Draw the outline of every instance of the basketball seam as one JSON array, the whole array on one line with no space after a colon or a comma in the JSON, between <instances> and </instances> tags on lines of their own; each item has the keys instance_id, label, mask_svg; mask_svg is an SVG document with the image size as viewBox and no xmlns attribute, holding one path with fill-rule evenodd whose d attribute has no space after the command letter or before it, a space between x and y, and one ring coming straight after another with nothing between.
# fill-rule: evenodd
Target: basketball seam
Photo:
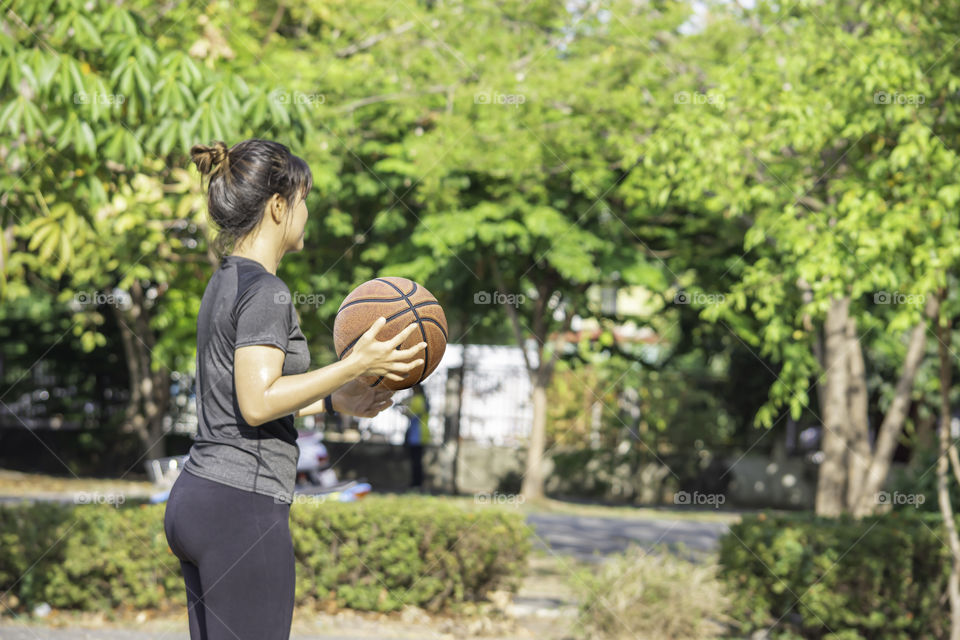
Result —
<instances>
[{"instance_id":1,"label":"basketball seam","mask_svg":"<svg viewBox=\"0 0 960 640\"><path fill-rule=\"evenodd\" d=\"M424 350L424 360L420 377L418 378L417 383L421 383L425 376L429 362L429 343L427 339L426 334L419 315L416 308L406 295L395 285L391 282L381 279L377 279L393 287L406 300L417 321L423 341L428 343ZM416 287L416 282L414 287L409 294L415 293Z\"/></svg>"},{"instance_id":2,"label":"basketball seam","mask_svg":"<svg viewBox=\"0 0 960 640\"><path fill-rule=\"evenodd\" d=\"M435 301L425 301L412 306L412 307L396 313L385 319L389 322L414 309L419 308L426 306L437 305L439 306L439 303Z\"/></svg>"},{"instance_id":3,"label":"basketball seam","mask_svg":"<svg viewBox=\"0 0 960 640\"><path fill-rule=\"evenodd\" d=\"M350 342L338 356L338 360L342 359L344 354L351 349L362 336L364 334L360 334Z\"/></svg>"},{"instance_id":4,"label":"basketball seam","mask_svg":"<svg viewBox=\"0 0 960 640\"><path fill-rule=\"evenodd\" d=\"M435 301L426 301L417 304L410 308L405 309L385 319L389 322L416 308L433 305L439 305L439 302ZM355 345L362 335L362 334L350 342L338 356L338 359L342 359L343 355L351 348ZM446 339L447 335L436 321L431 318L422 318L423 321L428 321L432 322L438 326ZM401 300L404 298L399 298L394 300L388 300L396 302ZM362 301L370 302L373 300L363 300Z\"/></svg>"},{"instance_id":5,"label":"basketball seam","mask_svg":"<svg viewBox=\"0 0 960 640\"><path fill-rule=\"evenodd\" d=\"M404 299L404 294L394 287L399 292L401 297L388 299L376 298L365 298L351 301L342 305L338 310L337 314L345 308L362 302L397 302ZM417 289L418 284L414 282L410 293L405 295L412 295ZM392 283L378 277L376 280L393 286Z\"/></svg>"},{"instance_id":6,"label":"basketball seam","mask_svg":"<svg viewBox=\"0 0 960 640\"><path fill-rule=\"evenodd\" d=\"M435 324L441 332L445 340L447 340L448 336L446 332L438 321L432 318L422 318L420 322L429 322Z\"/></svg>"},{"instance_id":7,"label":"basketball seam","mask_svg":"<svg viewBox=\"0 0 960 640\"><path fill-rule=\"evenodd\" d=\"M402 300L402 296L397 298L384 299L380 298L366 298L354 300L343 304L341 306L338 310L338 313L344 309L350 306L364 302L397 302Z\"/></svg>"}]
</instances>

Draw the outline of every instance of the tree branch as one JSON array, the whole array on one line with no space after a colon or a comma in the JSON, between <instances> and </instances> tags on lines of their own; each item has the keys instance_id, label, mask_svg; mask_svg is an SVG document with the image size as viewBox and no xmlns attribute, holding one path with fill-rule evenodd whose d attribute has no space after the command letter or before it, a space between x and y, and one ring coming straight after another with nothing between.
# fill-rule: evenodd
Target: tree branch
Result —
<instances>
[{"instance_id":1,"label":"tree branch","mask_svg":"<svg viewBox=\"0 0 960 640\"><path fill-rule=\"evenodd\" d=\"M560 340L557 341L562 345L563 341L563 337L570 328L573 316L573 312L569 310L565 315L564 321L559 332L560 336ZM543 372L547 375L552 371L560 355L561 349L559 348L555 348L547 365Z\"/></svg>"},{"instance_id":2,"label":"tree branch","mask_svg":"<svg viewBox=\"0 0 960 640\"><path fill-rule=\"evenodd\" d=\"M347 113L368 105L402 98L415 97L427 94L448 92L450 87L443 85L435 85L416 92L402 92L370 96L346 104L334 109L334 113Z\"/></svg>"},{"instance_id":3,"label":"tree branch","mask_svg":"<svg viewBox=\"0 0 960 640\"><path fill-rule=\"evenodd\" d=\"M281 21L286 8L285 2L282 1L278 3L277 8L265 35L261 42L260 49L265 48L270 38L276 31Z\"/></svg>"},{"instance_id":4,"label":"tree branch","mask_svg":"<svg viewBox=\"0 0 960 640\"><path fill-rule=\"evenodd\" d=\"M874 495L880 490L889 470L893 455L911 399L911 391L916 378L917 370L923 359L925 348L928 318L936 320L939 314L940 300L935 294L927 298L924 315L916 326L912 329L901 374L896 386L894 397L879 428L873 456L866 473L866 478L861 491L859 507L854 515L860 515L872 512Z\"/></svg>"},{"instance_id":5,"label":"tree branch","mask_svg":"<svg viewBox=\"0 0 960 640\"><path fill-rule=\"evenodd\" d=\"M533 374L534 370L531 366L525 347L518 315L515 307L505 302L504 307L510 320L514 335L518 345L522 352L523 357L528 373ZM506 290L505 284L503 278L496 260L492 258L491 263L492 271L497 284L498 289L502 291ZM538 362L538 368L541 363Z\"/></svg>"},{"instance_id":6,"label":"tree branch","mask_svg":"<svg viewBox=\"0 0 960 640\"><path fill-rule=\"evenodd\" d=\"M391 30L372 35L359 42L346 47L334 53L339 58L345 58L373 46L388 37L402 34L414 26L414 21L409 21L397 26Z\"/></svg>"}]
</instances>

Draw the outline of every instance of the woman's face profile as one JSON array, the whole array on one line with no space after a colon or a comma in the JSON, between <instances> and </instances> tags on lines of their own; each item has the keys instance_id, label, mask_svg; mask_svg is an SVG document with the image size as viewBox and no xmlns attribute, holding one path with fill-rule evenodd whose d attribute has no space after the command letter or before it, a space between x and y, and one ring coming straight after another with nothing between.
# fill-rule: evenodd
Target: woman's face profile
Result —
<instances>
[{"instance_id":1,"label":"woman's face profile","mask_svg":"<svg viewBox=\"0 0 960 640\"><path fill-rule=\"evenodd\" d=\"M287 229L288 233L286 240L287 251L301 251L304 247L304 239L306 222L308 217L308 211L305 199L298 198L295 207L290 213L292 217L289 225Z\"/></svg>"}]
</instances>

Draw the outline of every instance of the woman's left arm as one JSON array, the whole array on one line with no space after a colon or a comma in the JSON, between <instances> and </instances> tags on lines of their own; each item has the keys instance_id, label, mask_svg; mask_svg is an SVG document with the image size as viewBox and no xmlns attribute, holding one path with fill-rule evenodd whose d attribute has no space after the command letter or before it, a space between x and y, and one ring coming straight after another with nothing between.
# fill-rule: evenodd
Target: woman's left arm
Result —
<instances>
[{"instance_id":1,"label":"woman's left arm","mask_svg":"<svg viewBox=\"0 0 960 640\"><path fill-rule=\"evenodd\" d=\"M300 409L295 413L295 417L302 417L319 414L325 412L324 401L322 398L321 400L317 401L312 404Z\"/></svg>"},{"instance_id":2,"label":"woman's left arm","mask_svg":"<svg viewBox=\"0 0 960 640\"><path fill-rule=\"evenodd\" d=\"M349 415L368 418L373 417L393 404L391 398L394 392L383 387L370 388L369 384L359 379L355 379L336 390L332 395L332 404L335 411ZM323 413L325 410L323 398L301 409L295 413L296 418Z\"/></svg>"}]
</instances>

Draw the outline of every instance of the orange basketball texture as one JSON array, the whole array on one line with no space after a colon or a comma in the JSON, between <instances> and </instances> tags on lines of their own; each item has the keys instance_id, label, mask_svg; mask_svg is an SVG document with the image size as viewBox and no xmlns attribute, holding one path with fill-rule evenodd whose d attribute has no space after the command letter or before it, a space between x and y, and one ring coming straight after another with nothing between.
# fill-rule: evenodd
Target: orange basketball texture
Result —
<instances>
[{"instance_id":1,"label":"orange basketball texture","mask_svg":"<svg viewBox=\"0 0 960 640\"><path fill-rule=\"evenodd\" d=\"M435 297L425 288L409 279L398 277L384 277L368 281L358 286L345 298L336 315L333 331L335 348L339 359L345 358L363 333L382 315L387 321L376 337L382 341L391 339L412 322L419 322L419 331L415 329L399 348L404 349L412 347L422 341L428 344L415 358L424 358L424 364L411 370L402 381L369 377L370 386L381 385L392 390L406 389L422 381L436 369L445 351L448 329L444 312Z\"/></svg>"}]
</instances>

